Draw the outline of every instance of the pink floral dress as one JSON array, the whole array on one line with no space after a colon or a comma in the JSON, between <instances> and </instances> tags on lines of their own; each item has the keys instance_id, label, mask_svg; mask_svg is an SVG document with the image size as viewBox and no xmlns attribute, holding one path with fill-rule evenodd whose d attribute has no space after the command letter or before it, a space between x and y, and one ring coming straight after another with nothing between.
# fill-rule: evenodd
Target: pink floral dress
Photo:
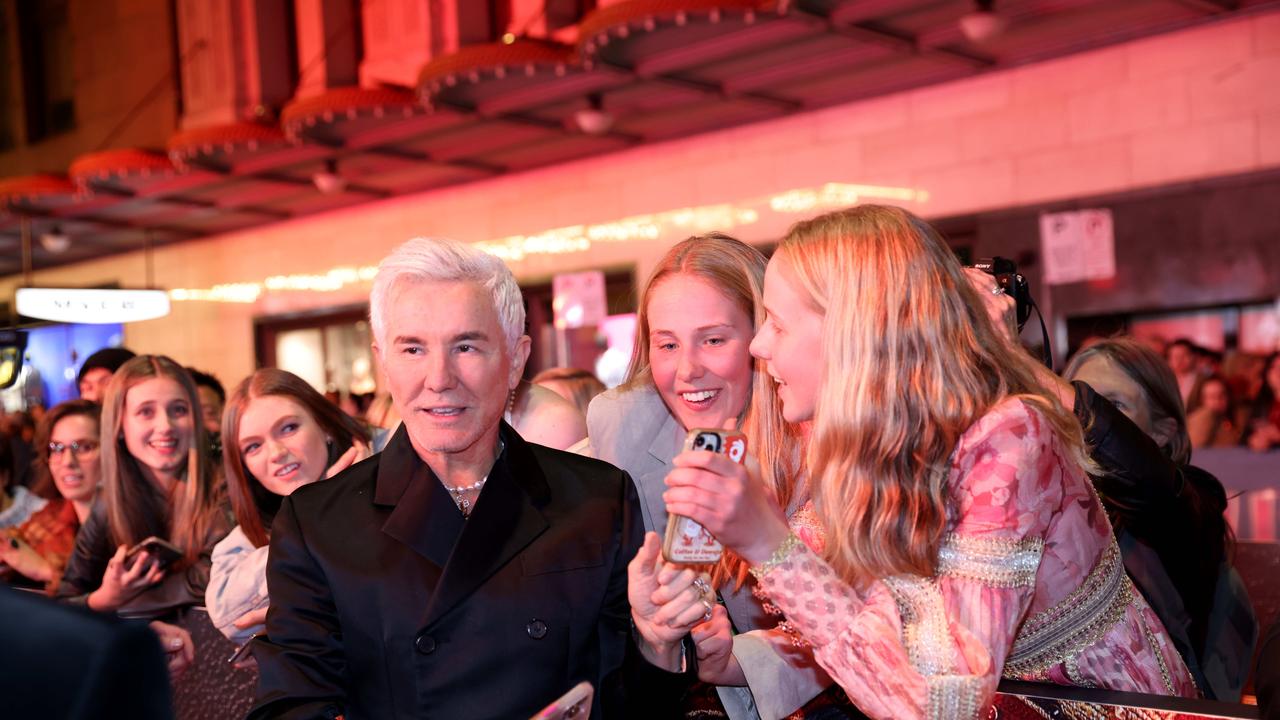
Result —
<instances>
[{"instance_id":1,"label":"pink floral dress","mask_svg":"<svg viewBox=\"0 0 1280 720\"><path fill-rule=\"evenodd\" d=\"M940 549L935 577L903 576L883 578L858 591L845 584L820 557L821 535L807 513L796 513L792 528L803 541L776 563L760 568L760 588L787 617L787 625L808 641L817 660L865 713L876 718L977 718L990 705L1000 676L1068 685L1190 697L1199 695L1189 674L1159 621L1126 576L1106 515L1085 473L1067 457L1051 427L1038 411L1013 398L1003 401L964 433L953 455L949 481L955 523Z\"/></svg>"}]
</instances>

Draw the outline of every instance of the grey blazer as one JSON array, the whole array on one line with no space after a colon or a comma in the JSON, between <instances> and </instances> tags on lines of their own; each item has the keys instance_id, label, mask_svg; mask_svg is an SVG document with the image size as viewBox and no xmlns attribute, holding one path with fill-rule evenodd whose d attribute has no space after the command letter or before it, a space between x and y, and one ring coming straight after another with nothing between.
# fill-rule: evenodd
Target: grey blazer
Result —
<instances>
[{"instance_id":1,"label":"grey blazer","mask_svg":"<svg viewBox=\"0 0 1280 720\"><path fill-rule=\"evenodd\" d=\"M587 419L591 455L619 467L631 475L638 491L645 529L664 534L668 515L662 497L672 458L682 450L685 431L670 412L655 389L649 387L627 391L615 388L599 395L590 403ZM768 640L765 632L776 627L780 619L765 612L759 599L749 591L755 580L751 579L738 591L722 587L720 594L736 631L733 652L747 679L748 687L718 687L719 695L732 720L754 719L777 720L793 713L833 683L811 658L784 657L776 645Z\"/></svg>"}]
</instances>

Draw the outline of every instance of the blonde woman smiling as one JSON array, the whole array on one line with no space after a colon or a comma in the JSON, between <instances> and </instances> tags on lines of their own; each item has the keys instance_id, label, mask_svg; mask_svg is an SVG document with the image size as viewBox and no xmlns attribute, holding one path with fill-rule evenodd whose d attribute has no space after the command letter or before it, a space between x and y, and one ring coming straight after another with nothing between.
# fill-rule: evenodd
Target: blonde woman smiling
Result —
<instances>
[{"instance_id":1,"label":"blonde woman smiling","mask_svg":"<svg viewBox=\"0 0 1280 720\"><path fill-rule=\"evenodd\" d=\"M1125 575L1107 517L1087 477L1080 425L1036 380L1032 358L1004 344L953 253L927 224L898 207L862 206L800 223L791 230L768 266L763 299L769 318L752 343L752 353L766 362L789 422L813 422L806 463L821 533L801 539L761 482L741 467L708 453L683 453L668 478L667 507L702 523L751 564L763 591L785 615L789 628L864 712L876 718L972 718L986 712L1000 676L1167 695L1196 696L1190 676L1156 616ZM730 683L742 676L731 655L702 670Z\"/></svg>"}]
</instances>

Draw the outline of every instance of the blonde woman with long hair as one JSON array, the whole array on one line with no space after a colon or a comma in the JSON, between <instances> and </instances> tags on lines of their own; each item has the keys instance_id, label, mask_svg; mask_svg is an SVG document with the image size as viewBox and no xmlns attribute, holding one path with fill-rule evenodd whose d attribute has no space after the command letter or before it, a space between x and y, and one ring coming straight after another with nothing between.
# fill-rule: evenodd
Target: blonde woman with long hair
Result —
<instances>
[{"instance_id":1,"label":"blonde woman with long hair","mask_svg":"<svg viewBox=\"0 0 1280 720\"><path fill-rule=\"evenodd\" d=\"M200 417L200 405L193 380L182 367L166 356L143 355L128 360L112 377L105 392L100 439L102 496L78 534L75 548L56 596L100 610L169 620L188 607L203 604L214 544L231 528L216 491L214 465L208 461L208 440ZM182 555L167 566L145 549L130 556L127 550L151 536L157 536L176 546Z\"/></svg>"},{"instance_id":2,"label":"blonde woman with long hair","mask_svg":"<svg viewBox=\"0 0 1280 720\"><path fill-rule=\"evenodd\" d=\"M657 563L658 540L665 530L668 516L662 497L672 458L680 452L688 429L738 427L748 435L749 447L768 459L761 473L783 507L796 507L799 437L785 422L765 368L750 356L749 345L765 315L761 304L766 257L755 248L726 235L715 233L686 239L673 246L657 264L642 289L638 310L636 339L625 384L596 397L588 411L591 453L628 471L638 488L646 530L653 534L639 554L639 563ZM718 621L694 627L694 635L706 649L714 645L721 654L735 653L745 674L717 690L719 700L731 718L782 718L799 710L837 712L831 705L842 701L838 694L819 696L833 683L806 652L795 652L788 639L778 637L761 601L753 596L745 562L728 552L723 561L696 584L704 588L707 616ZM724 610L715 608L717 592L740 635L730 638ZM697 576L673 566L669 573L692 584ZM689 710L715 701L700 696L688 702ZM719 628L719 644L706 637Z\"/></svg>"},{"instance_id":3,"label":"blonde woman with long hair","mask_svg":"<svg viewBox=\"0 0 1280 720\"><path fill-rule=\"evenodd\" d=\"M753 341L752 354L766 362L789 422L813 421L806 462L821 533L800 539L761 482L746 470L704 452L678 455L665 497L670 511L692 516L751 564L762 590L785 616L786 625L865 713L878 718L977 718L991 704L999 677L1190 697L1197 691L1162 625L1126 577L1105 513L1088 479L1081 429L1073 417L1035 378L1034 360L1002 340L980 297L950 250L927 224L898 207L860 206L793 226L767 268L764 299L769 319ZM705 669L729 681L739 672L730 656Z\"/></svg>"}]
</instances>

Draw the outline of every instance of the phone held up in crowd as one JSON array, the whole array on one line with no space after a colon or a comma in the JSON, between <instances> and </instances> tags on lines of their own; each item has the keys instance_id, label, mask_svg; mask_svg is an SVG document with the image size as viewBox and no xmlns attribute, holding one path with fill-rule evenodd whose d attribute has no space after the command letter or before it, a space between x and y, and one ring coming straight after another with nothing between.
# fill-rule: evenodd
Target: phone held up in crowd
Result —
<instances>
[{"instance_id":1,"label":"phone held up in crowd","mask_svg":"<svg viewBox=\"0 0 1280 720\"><path fill-rule=\"evenodd\" d=\"M662 548L663 556L668 562L686 564L709 564L718 562L723 551L723 547L706 528L689 518L672 513L669 518ZM741 464L746 456L747 442L745 435L739 432L705 428L695 428L688 432L684 446L685 451L700 450L725 454L733 462Z\"/></svg>"}]
</instances>

